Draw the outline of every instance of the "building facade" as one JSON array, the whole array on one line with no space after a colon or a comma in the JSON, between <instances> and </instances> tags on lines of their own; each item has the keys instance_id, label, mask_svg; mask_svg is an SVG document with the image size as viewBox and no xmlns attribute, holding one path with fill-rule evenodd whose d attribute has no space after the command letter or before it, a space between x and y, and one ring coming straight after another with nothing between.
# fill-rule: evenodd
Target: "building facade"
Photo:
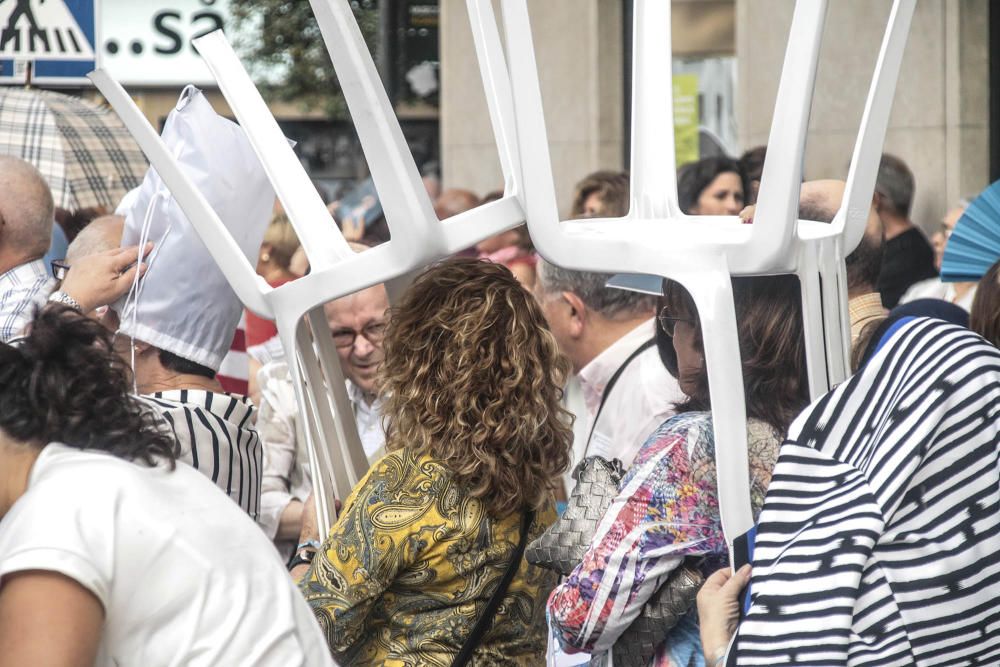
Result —
<instances>
[{"instance_id":1,"label":"building facade","mask_svg":"<svg viewBox=\"0 0 1000 667\"><path fill-rule=\"evenodd\" d=\"M991 22L998 19L987 0L921 0L916 7L884 148L905 160L914 171L917 189L912 219L928 231L935 229L943 213L961 197L977 194L997 174L996 137L990 134L998 115L991 112ZM568 208L574 183L593 170L627 168L631 0L548 0L529 3L557 188L564 213ZM699 119L704 150L704 135L716 135L717 143L733 156L767 140L795 0L673 0L674 74L698 73ZM805 160L805 178L845 178L891 0L838 0L829 4ZM441 59L442 69L441 128L444 184L482 191L498 187L500 176L463 0L441 0Z\"/></svg>"}]
</instances>

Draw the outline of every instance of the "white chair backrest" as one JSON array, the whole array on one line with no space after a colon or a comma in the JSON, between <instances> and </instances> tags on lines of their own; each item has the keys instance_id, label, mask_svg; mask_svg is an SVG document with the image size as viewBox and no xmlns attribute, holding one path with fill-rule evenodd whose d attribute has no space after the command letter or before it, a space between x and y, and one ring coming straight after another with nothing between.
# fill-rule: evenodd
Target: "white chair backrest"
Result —
<instances>
[{"instance_id":1,"label":"white chair backrest","mask_svg":"<svg viewBox=\"0 0 1000 667\"><path fill-rule=\"evenodd\" d=\"M311 0L358 133L392 236L388 242L357 255L350 250L240 62L221 33L208 34L195 42L265 168L312 265L309 276L273 289L254 272L203 197L180 170L163 143L122 88L100 70L90 78L112 104L164 180L245 305L262 316L274 318L289 361L300 409L305 417L321 531L331 524L332 497L344 498L367 468L337 358L322 309L324 303L382 282L397 288L411 275L431 263L524 222L518 197L519 172L508 76L494 17L470 3L470 15L505 182L505 197L443 221L438 220L347 0Z\"/></svg>"},{"instance_id":2,"label":"white chair backrest","mask_svg":"<svg viewBox=\"0 0 1000 667\"><path fill-rule=\"evenodd\" d=\"M720 502L723 526L729 542L753 526L749 502L744 403L730 276L796 273L802 282L810 390L815 397L846 376L846 349L849 339L843 258L861 238L905 40L915 0L896 0L889 22L849 178L844 207L849 213L832 225L798 220L798 202L807 129L827 3L823 0L797 0L778 92L754 225L743 225L734 217L690 217L681 213L677 203L670 79L670 3L659 0L635 1L631 187L631 210L625 218L561 222L557 211L538 77L526 0L502 0L518 141L521 151L522 197L529 229L538 251L554 264L577 270L613 273L645 273L675 280L691 291L701 319L715 430Z\"/></svg>"}]
</instances>

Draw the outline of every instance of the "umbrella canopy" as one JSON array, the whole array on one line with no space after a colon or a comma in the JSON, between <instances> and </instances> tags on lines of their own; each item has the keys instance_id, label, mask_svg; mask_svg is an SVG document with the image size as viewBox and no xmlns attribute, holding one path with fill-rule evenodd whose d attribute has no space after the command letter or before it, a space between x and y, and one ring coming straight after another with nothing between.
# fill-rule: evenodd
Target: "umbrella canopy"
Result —
<instances>
[{"instance_id":1,"label":"umbrella canopy","mask_svg":"<svg viewBox=\"0 0 1000 667\"><path fill-rule=\"evenodd\" d=\"M21 158L33 164L42 174L51 188L56 206L72 211L103 206L113 210L125 193L139 185L148 167L146 159L116 114L79 98L53 92L29 89L0 88L0 154Z\"/></svg>"}]
</instances>

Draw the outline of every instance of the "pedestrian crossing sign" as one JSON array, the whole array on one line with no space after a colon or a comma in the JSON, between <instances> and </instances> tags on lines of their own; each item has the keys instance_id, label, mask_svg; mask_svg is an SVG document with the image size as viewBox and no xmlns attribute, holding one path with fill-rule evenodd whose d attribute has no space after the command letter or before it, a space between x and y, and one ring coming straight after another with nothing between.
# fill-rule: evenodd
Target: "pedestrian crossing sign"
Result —
<instances>
[{"instance_id":1,"label":"pedestrian crossing sign","mask_svg":"<svg viewBox=\"0 0 1000 667\"><path fill-rule=\"evenodd\" d=\"M0 84L24 83L26 66L30 63L32 68L31 83L39 85L86 85L85 75L96 67L98 8L99 0L0 0Z\"/></svg>"},{"instance_id":2,"label":"pedestrian crossing sign","mask_svg":"<svg viewBox=\"0 0 1000 667\"><path fill-rule=\"evenodd\" d=\"M64 0L0 0L0 57L30 60L40 59L77 60L91 61L95 59L93 46Z\"/></svg>"}]
</instances>

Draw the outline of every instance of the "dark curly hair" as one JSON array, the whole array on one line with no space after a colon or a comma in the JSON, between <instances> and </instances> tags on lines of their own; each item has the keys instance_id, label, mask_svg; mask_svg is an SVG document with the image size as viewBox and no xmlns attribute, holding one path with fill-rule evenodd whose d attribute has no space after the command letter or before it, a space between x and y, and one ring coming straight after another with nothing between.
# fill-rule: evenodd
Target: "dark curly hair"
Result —
<instances>
[{"instance_id":1,"label":"dark curly hair","mask_svg":"<svg viewBox=\"0 0 1000 667\"><path fill-rule=\"evenodd\" d=\"M381 367L381 390L386 393L387 450L406 449L438 459L494 516L501 517L518 510L543 506L568 465L572 441L571 416L559 404L569 365L548 328L538 303L502 265L466 258L444 261L420 275L393 310L384 344L385 358Z\"/></svg>"},{"instance_id":2,"label":"dark curly hair","mask_svg":"<svg viewBox=\"0 0 1000 667\"><path fill-rule=\"evenodd\" d=\"M747 413L747 417L762 420L784 435L797 414L809 403L804 334L799 283L797 277L792 275L736 277L732 280ZM673 315L697 320L698 312L690 293L678 283L666 280L664 301L667 311ZM710 410L707 370L701 369L694 395L677 406L678 412ZM697 324L698 345L701 345L701 325Z\"/></svg>"},{"instance_id":3,"label":"dark curly hair","mask_svg":"<svg viewBox=\"0 0 1000 667\"><path fill-rule=\"evenodd\" d=\"M13 440L41 447L51 442L59 442L76 448L102 450L121 458L152 465L165 460L172 468L176 457L176 440L153 412L143 406L130 392L130 372L124 361L113 351L111 336L102 325L69 308L52 304L37 312L28 335L13 345L0 343L0 430Z\"/></svg>"}]
</instances>

